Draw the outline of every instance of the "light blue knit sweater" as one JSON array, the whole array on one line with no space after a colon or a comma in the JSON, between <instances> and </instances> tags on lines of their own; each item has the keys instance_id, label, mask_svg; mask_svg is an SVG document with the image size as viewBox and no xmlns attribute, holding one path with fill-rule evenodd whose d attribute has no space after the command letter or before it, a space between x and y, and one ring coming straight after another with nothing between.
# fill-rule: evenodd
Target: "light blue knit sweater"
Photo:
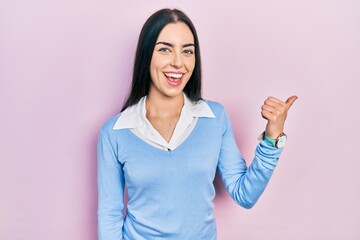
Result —
<instances>
[{"instance_id":1,"label":"light blue knit sweater","mask_svg":"<svg viewBox=\"0 0 360 240\"><path fill-rule=\"evenodd\" d=\"M146 143L133 134L129 129L113 130L114 125L120 114L112 118L103 125L100 133L98 145L98 220L99 240L155 240L163 239L170 240L174 239L179 240L209 240L216 239L216 230L213 201L215 194L213 182L217 168L231 197L240 205L246 208L251 208L263 192L272 174L280 156L281 150L274 148L264 141L260 141L256 149L254 159L251 165L247 168L235 142L230 121L222 105L210 101L206 101L217 118L200 118L188 138L177 148L169 152L154 147ZM128 189L127 215L123 217L124 203L124 187L125 183Z\"/></svg>"}]
</instances>

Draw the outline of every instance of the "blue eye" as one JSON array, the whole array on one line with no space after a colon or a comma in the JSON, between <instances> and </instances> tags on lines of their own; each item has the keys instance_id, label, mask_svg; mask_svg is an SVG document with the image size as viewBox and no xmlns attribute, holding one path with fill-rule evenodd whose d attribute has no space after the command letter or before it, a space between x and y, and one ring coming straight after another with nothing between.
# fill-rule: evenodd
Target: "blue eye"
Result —
<instances>
[{"instance_id":1,"label":"blue eye","mask_svg":"<svg viewBox=\"0 0 360 240\"><path fill-rule=\"evenodd\" d=\"M194 54L194 52L195 51L191 50L187 49L189 50L184 50L184 53L188 55Z\"/></svg>"},{"instance_id":2,"label":"blue eye","mask_svg":"<svg viewBox=\"0 0 360 240\"><path fill-rule=\"evenodd\" d=\"M157 51L162 52L170 52L170 49L168 48L161 48Z\"/></svg>"}]
</instances>

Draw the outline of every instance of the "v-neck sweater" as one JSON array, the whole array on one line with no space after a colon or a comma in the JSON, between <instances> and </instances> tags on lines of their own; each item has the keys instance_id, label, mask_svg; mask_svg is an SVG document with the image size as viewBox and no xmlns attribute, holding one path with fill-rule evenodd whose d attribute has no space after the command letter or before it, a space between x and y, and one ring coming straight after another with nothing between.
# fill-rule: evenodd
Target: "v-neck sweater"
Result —
<instances>
[{"instance_id":1,"label":"v-neck sweater","mask_svg":"<svg viewBox=\"0 0 360 240\"><path fill-rule=\"evenodd\" d=\"M165 151L150 145L142 140L128 129L113 130L113 127L121 113L108 120L101 128L98 144L98 226L99 240L157 240L162 239L173 240L200 239L209 240L216 239L216 228L213 202L215 195L215 190L213 182L217 168L229 195L242 207L251 208L256 202L264 190L277 164L282 149L276 149L262 139L255 150L255 156L250 166L247 166L236 144L229 118L221 104L206 100L216 118L199 118L193 130L181 145L172 151ZM124 192L125 184L128 190L128 201L125 215Z\"/></svg>"}]
</instances>

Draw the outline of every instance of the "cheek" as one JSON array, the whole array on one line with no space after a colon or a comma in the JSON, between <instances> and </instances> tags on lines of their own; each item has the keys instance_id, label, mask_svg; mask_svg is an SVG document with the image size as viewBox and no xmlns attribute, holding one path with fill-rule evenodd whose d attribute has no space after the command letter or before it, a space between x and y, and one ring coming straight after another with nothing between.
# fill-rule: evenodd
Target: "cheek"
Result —
<instances>
[{"instance_id":1,"label":"cheek","mask_svg":"<svg viewBox=\"0 0 360 240\"><path fill-rule=\"evenodd\" d=\"M195 67L195 58L196 57L187 59L186 63L187 69L189 72L193 72L193 71Z\"/></svg>"},{"instance_id":2,"label":"cheek","mask_svg":"<svg viewBox=\"0 0 360 240\"><path fill-rule=\"evenodd\" d=\"M150 70L151 72L155 70L156 68L158 59L156 58L155 54L153 54L150 64Z\"/></svg>"},{"instance_id":3,"label":"cheek","mask_svg":"<svg viewBox=\"0 0 360 240\"><path fill-rule=\"evenodd\" d=\"M155 76L156 78L157 72L159 69L159 62L157 58L153 56L153 57L150 64L150 75L153 80L154 78Z\"/></svg>"},{"instance_id":4,"label":"cheek","mask_svg":"<svg viewBox=\"0 0 360 240\"><path fill-rule=\"evenodd\" d=\"M152 81L153 80L155 76L156 72L156 71L154 67L153 62L151 62L150 67L150 71L149 69L150 73L150 77Z\"/></svg>"},{"instance_id":5,"label":"cheek","mask_svg":"<svg viewBox=\"0 0 360 240\"><path fill-rule=\"evenodd\" d=\"M169 61L166 57L162 56L153 55L150 66L150 71L156 72L154 71L160 71L167 65Z\"/></svg>"}]
</instances>

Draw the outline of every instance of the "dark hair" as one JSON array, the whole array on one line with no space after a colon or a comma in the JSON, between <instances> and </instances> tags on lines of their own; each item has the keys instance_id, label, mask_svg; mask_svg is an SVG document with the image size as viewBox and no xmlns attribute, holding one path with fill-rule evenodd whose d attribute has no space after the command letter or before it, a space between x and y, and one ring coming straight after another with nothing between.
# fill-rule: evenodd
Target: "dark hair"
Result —
<instances>
[{"instance_id":1,"label":"dark hair","mask_svg":"<svg viewBox=\"0 0 360 240\"><path fill-rule=\"evenodd\" d=\"M167 24L181 22L185 23L190 29L194 37L195 51L195 67L191 76L184 89L184 93L193 101L197 101L201 99L201 63L199 43L195 27L187 15L178 9L161 9L150 16L147 20L142 28L138 41L135 58L133 72L131 90L129 95L123 106L121 111L124 111L126 108L135 104L144 96L148 94L151 82L150 71L150 65L154 48L158 37L161 31Z\"/></svg>"}]
</instances>

